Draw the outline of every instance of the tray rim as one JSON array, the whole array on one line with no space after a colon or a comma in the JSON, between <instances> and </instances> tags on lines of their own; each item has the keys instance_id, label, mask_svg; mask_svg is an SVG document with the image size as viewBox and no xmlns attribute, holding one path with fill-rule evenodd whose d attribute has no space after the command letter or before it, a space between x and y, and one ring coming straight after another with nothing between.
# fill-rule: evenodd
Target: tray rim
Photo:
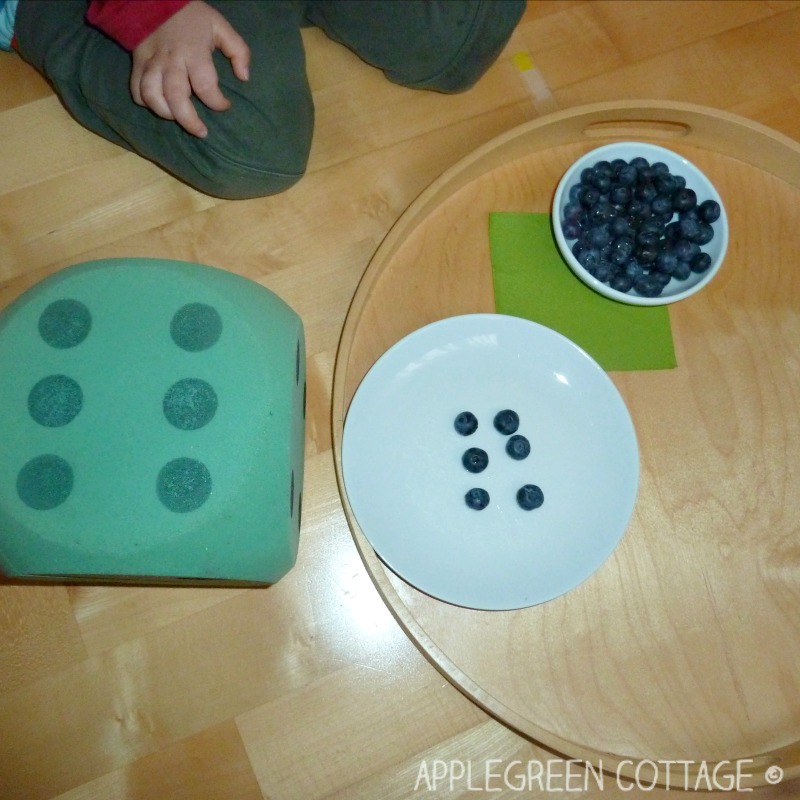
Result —
<instances>
[{"instance_id":1,"label":"tray rim","mask_svg":"<svg viewBox=\"0 0 800 800\"><path fill-rule=\"evenodd\" d=\"M426 658L448 681L479 707L517 733L566 759L577 759L635 781L635 769L628 756L605 751L564 738L527 719L497 699L475 682L439 647L412 614L389 579L387 571L356 522L344 485L341 452L344 423L348 361L362 314L384 269L409 235L426 220L428 216L463 187L503 164L552 146L588 142L613 141L635 137L667 146L669 141L682 141L700 149L709 149L737 159L800 188L800 144L784 134L755 121L727 111L691 103L655 100L631 100L587 104L545 115L515 127L490 140L451 166L418 195L398 218L372 256L353 295L340 336L334 366L331 414L335 474L346 520L357 549L378 592L397 622ZM800 777L800 740L777 748L731 759L749 760L752 774L740 784L747 789L770 786L763 774L768 767L777 766L783 770L783 782ZM708 772L717 766L719 776L735 775L735 763L703 761ZM697 780L702 767L688 766L687 778ZM679 788L678 784L658 783L665 788Z\"/></svg>"}]
</instances>

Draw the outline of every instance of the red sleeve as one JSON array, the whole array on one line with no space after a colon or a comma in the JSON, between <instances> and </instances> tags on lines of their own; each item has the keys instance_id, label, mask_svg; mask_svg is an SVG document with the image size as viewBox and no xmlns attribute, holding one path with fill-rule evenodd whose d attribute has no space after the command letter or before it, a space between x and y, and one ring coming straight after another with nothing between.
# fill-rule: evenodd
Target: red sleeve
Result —
<instances>
[{"instance_id":1,"label":"red sleeve","mask_svg":"<svg viewBox=\"0 0 800 800\"><path fill-rule=\"evenodd\" d=\"M131 51L168 19L187 4L190 0L91 0L86 17L89 23L104 32L127 50Z\"/></svg>"}]
</instances>

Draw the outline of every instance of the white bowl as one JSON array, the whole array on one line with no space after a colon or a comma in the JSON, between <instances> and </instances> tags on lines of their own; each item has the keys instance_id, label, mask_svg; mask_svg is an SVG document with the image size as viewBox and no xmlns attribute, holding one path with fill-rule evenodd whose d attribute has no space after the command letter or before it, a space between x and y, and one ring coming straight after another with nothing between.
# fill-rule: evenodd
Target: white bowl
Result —
<instances>
[{"instance_id":1,"label":"white bowl","mask_svg":"<svg viewBox=\"0 0 800 800\"><path fill-rule=\"evenodd\" d=\"M728 242L728 220L722 199L712 183L699 168L685 158L670 150L650 143L634 142L617 142L596 148L586 153L569 168L557 186L552 209L552 221L555 238L562 256L572 270L583 282L602 295L624 303L651 306L672 303L690 296L708 284L718 271L724 259ZM649 163L664 162L672 174L685 178L687 188L695 190L698 205L705 200L714 200L720 205L720 217L713 225L714 237L701 248L711 256L711 263L708 269L700 273L693 273L684 280L672 278L658 297L645 297L632 290L628 292L618 291L596 278L581 264L571 250L576 240L567 240L563 232L562 223L564 210L569 201L570 190L580 182L582 171L602 160L612 161L619 158L628 161L640 156L647 159Z\"/></svg>"}]
</instances>

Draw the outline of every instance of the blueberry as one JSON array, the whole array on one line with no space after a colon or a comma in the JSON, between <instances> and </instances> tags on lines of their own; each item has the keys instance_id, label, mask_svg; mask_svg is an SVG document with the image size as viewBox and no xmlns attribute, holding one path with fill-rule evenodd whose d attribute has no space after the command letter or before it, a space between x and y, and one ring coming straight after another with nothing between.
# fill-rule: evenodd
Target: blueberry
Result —
<instances>
[{"instance_id":1,"label":"blueberry","mask_svg":"<svg viewBox=\"0 0 800 800\"><path fill-rule=\"evenodd\" d=\"M495 429L503 435L509 435L515 433L519 426L519 415L514 411L510 409L506 409L497 413L493 422Z\"/></svg>"},{"instance_id":2,"label":"blueberry","mask_svg":"<svg viewBox=\"0 0 800 800\"><path fill-rule=\"evenodd\" d=\"M665 225L664 237L667 242L675 242L681 238L679 222L676 220Z\"/></svg>"},{"instance_id":3,"label":"blueberry","mask_svg":"<svg viewBox=\"0 0 800 800\"><path fill-rule=\"evenodd\" d=\"M563 216L564 221L579 221L584 211L583 207L578 202L570 202L564 207Z\"/></svg>"},{"instance_id":4,"label":"blueberry","mask_svg":"<svg viewBox=\"0 0 800 800\"><path fill-rule=\"evenodd\" d=\"M523 460L530 454L531 448L530 444L527 438L521 435L517 434L511 436L506 443L506 452L513 460Z\"/></svg>"},{"instance_id":5,"label":"blueberry","mask_svg":"<svg viewBox=\"0 0 800 800\"><path fill-rule=\"evenodd\" d=\"M658 233L643 226L637 234L635 240L637 245L653 247L657 246L660 237L659 237Z\"/></svg>"},{"instance_id":6,"label":"blueberry","mask_svg":"<svg viewBox=\"0 0 800 800\"><path fill-rule=\"evenodd\" d=\"M637 187L634 193L636 198L650 203L652 208L652 203L658 196L658 189L651 183L640 183Z\"/></svg>"},{"instance_id":7,"label":"blueberry","mask_svg":"<svg viewBox=\"0 0 800 800\"><path fill-rule=\"evenodd\" d=\"M699 250L697 245L685 239L680 239L674 243L672 249L680 261L681 260L689 261L696 255Z\"/></svg>"},{"instance_id":8,"label":"blueberry","mask_svg":"<svg viewBox=\"0 0 800 800\"><path fill-rule=\"evenodd\" d=\"M633 287L633 278L624 273L618 273L613 276L609 282L609 286L613 289L620 292L625 293L629 292Z\"/></svg>"},{"instance_id":9,"label":"blueberry","mask_svg":"<svg viewBox=\"0 0 800 800\"><path fill-rule=\"evenodd\" d=\"M711 224L700 220L698 223L698 232L694 240L698 245L702 246L709 243L714 238L714 231Z\"/></svg>"},{"instance_id":10,"label":"blueberry","mask_svg":"<svg viewBox=\"0 0 800 800\"><path fill-rule=\"evenodd\" d=\"M651 202L651 208L654 213L659 215L668 213L671 218L673 211L672 200L671 196L664 194L657 194L655 198Z\"/></svg>"},{"instance_id":11,"label":"blueberry","mask_svg":"<svg viewBox=\"0 0 800 800\"><path fill-rule=\"evenodd\" d=\"M651 207L648 202L640 198L634 198L628 206L628 211L631 218L641 220L647 219L651 213Z\"/></svg>"},{"instance_id":12,"label":"blueberry","mask_svg":"<svg viewBox=\"0 0 800 800\"><path fill-rule=\"evenodd\" d=\"M641 296L650 298L660 296L663 290L663 287L658 279L652 274L645 274L635 281L634 286L635 291Z\"/></svg>"},{"instance_id":13,"label":"blueberry","mask_svg":"<svg viewBox=\"0 0 800 800\"><path fill-rule=\"evenodd\" d=\"M613 178L615 172L614 168L610 162L606 160L600 160L594 165L594 169L597 174L600 174L610 178Z\"/></svg>"},{"instance_id":14,"label":"blueberry","mask_svg":"<svg viewBox=\"0 0 800 800\"><path fill-rule=\"evenodd\" d=\"M701 273L707 271L711 265L711 258L709 254L704 252L700 252L691 259L690 264L691 271L695 273Z\"/></svg>"},{"instance_id":15,"label":"blueberry","mask_svg":"<svg viewBox=\"0 0 800 800\"><path fill-rule=\"evenodd\" d=\"M663 288L669 283L671 279L671 275L661 272L653 270L649 276L655 283L660 284Z\"/></svg>"},{"instance_id":16,"label":"blueberry","mask_svg":"<svg viewBox=\"0 0 800 800\"><path fill-rule=\"evenodd\" d=\"M656 177L655 184L660 194L670 196L681 187L675 175L666 173Z\"/></svg>"},{"instance_id":17,"label":"blueberry","mask_svg":"<svg viewBox=\"0 0 800 800\"><path fill-rule=\"evenodd\" d=\"M679 260L673 273L673 277L679 280L686 280L692 272L690 262L683 260Z\"/></svg>"},{"instance_id":18,"label":"blueberry","mask_svg":"<svg viewBox=\"0 0 800 800\"><path fill-rule=\"evenodd\" d=\"M613 241L611 255L613 261L616 261L615 256L619 256L623 262L632 255L635 247L635 242L633 238L629 236L620 236Z\"/></svg>"},{"instance_id":19,"label":"blueberry","mask_svg":"<svg viewBox=\"0 0 800 800\"><path fill-rule=\"evenodd\" d=\"M696 194L693 190L683 187L685 188L678 189L673 195L673 209L678 212L686 211L695 207L697 200Z\"/></svg>"},{"instance_id":20,"label":"blueberry","mask_svg":"<svg viewBox=\"0 0 800 800\"><path fill-rule=\"evenodd\" d=\"M629 161L629 165L636 168L637 171L649 168L649 162L643 157L635 157Z\"/></svg>"},{"instance_id":21,"label":"blueberry","mask_svg":"<svg viewBox=\"0 0 800 800\"><path fill-rule=\"evenodd\" d=\"M587 236L587 242L591 248L596 248L601 249L610 243L612 239L611 234L607 225L601 225L592 229Z\"/></svg>"},{"instance_id":22,"label":"blueberry","mask_svg":"<svg viewBox=\"0 0 800 800\"><path fill-rule=\"evenodd\" d=\"M635 166L627 164L625 166L621 167L617 173L616 179L618 184L624 186L631 187L635 185L638 179L638 172Z\"/></svg>"},{"instance_id":23,"label":"blueberry","mask_svg":"<svg viewBox=\"0 0 800 800\"><path fill-rule=\"evenodd\" d=\"M652 264L656 260L659 250L657 244L642 244L637 247L635 251L635 255L638 261L646 265Z\"/></svg>"},{"instance_id":24,"label":"blueberry","mask_svg":"<svg viewBox=\"0 0 800 800\"><path fill-rule=\"evenodd\" d=\"M670 250L660 250L657 256L654 265L654 269L661 273L668 275L673 275L678 265L678 259L674 252Z\"/></svg>"},{"instance_id":25,"label":"blueberry","mask_svg":"<svg viewBox=\"0 0 800 800\"><path fill-rule=\"evenodd\" d=\"M544 501L544 496L540 487L532 484L526 484L519 489L516 496L519 506L525 510L532 510L540 507Z\"/></svg>"},{"instance_id":26,"label":"blueberry","mask_svg":"<svg viewBox=\"0 0 800 800\"><path fill-rule=\"evenodd\" d=\"M658 215L653 214L650 218L643 220L639 228L639 233L656 234L657 239L660 239L664 235L666 224Z\"/></svg>"},{"instance_id":27,"label":"blueberry","mask_svg":"<svg viewBox=\"0 0 800 800\"><path fill-rule=\"evenodd\" d=\"M630 202L632 195L630 188L628 186L616 184L611 189L609 194L610 202L614 204L625 205Z\"/></svg>"},{"instance_id":28,"label":"blueberry","mask_svg":"<svg viewBox=\"0 0 800 800\"><path fill-rule=\"evenodd\" d=\"M696 242L700 234L700 223L695 219L691 217L683 217L679 222L679 227L682 238L683 238L691 242Z\"/></svg>"},{"instance_id":29,"label":"blueberry","mask_svg":"<svg viewBox=\"0 0 800 800\"><path fill-rule=\"evenodd\" d=\"M661 177L669 174L669 167L663 162L654 162L650 168L654 177Z\"/></svg>"},{"instance_id":30,"label":"blueberry","mask_svg":"<svg viewBox=\"0 0 800 800\"><path fill-rule=\"evenodd\" d=\"M475 510L482 510L488 506L490 499L490 497L487 491L481 488L476 487L469 490L465 495L465 502L468 507Z\"/></svg>"},{"instance_id":31,"label":"blueberry","mask_svg":"<svg viewBox=\"0 0 800 800\"><path fill-rule=\"evenodd\" d=\"M615 207L607 200L601 199L595 206L587 210L586 215L587 221L593 225L604 225L616 217L618 213Z\"/></svg>"},{"instance_id":32,"label":"blueberry","mask_svg":"<svg viewBox=\"0 0 800 800\"><path fill-rule=\"evenodd\" d=\"M679 220L689 218L699 222L700 220L699 212L696 206L679 212Z\"/></svg>"},{"instance_id":33,"label":"blueberry","mask_svg":"<svg viewBox=\"0 0 800 800\"><path fill-rule=\"evenodd\" d=\"M630 254L624 252L616 249L612 248L608 256L610 263L616 267L623 267L626 262L630 257ZM615 270L615 273L620 270Z\"/></svg>"},{"instance_id":34,"label":"blueberry","mask_svg":"<svg viewBox=\"0 0 800 800\"><path fill-rule=\"evenodd\" d=\"M631 231L631 227L629 221L623 216L618 215L609 221L609 230L613 237L616 238L628 235Z\"/></svg>"},{"instance_id":35,"label":"blueberry","mask_svg":"<svg viewBox=\"0 0 800 800\"><path fill-rule=\"evenodd\" d=\"M472 473L479 473L486 469L489 461L487 453L483 450L479 448L474 447L466 450L462 457L462 463L466 470Z\"/></svg>"},{"instance_id":36,"label":"blueberry","mask_svg":"<svg viewBox=\"0 0 800 800\"><path fill-rule=\"evenodd\" d=\"M611 187L611 176L602 171L595 169L593 177L593 184L601 193L608 193Z\"/></svg>"},{"instance_id":37,"label":"blueberry","mask_svg":"<svg viewBox=\"0 0 800 800\"><path fill-rule=\"evenodd\" d=\"M718 220L721 214L721 207L715 200L705 200L699 205L698 210L699 216L702 221L708 223L712 223Z\"/></svg>"},{"instance_id":38,"label":"blueberry","mask_svg":"<svg viewBox=\"0 0 800 800\"><path fill-rule=\"evenodd\" d=\"M478 420L472 412L467 411L463 411L456 416L454 423L455 430L460 434L464 436L470 435L476 431L478 427Z\"/></svg>"},{"instance_id":39,"label":"blueberry","mask_svg":"<svg viewBox=\"0 0 800 800\"><path fill-rule=\"evenodd\" d=\"M651 166L647 166L638 169L639 184L641 185L648 184L652 183L656 176L656 175Z\"/></svg>"},{"instance_id":40,"label":"blueberry","mask_svg":"<svg viewBox=\"0 0 800 800\"><path fill-rule=\"evenodd\" d=\"M644 267L635 258L631 258L624 264L624 274L632 279L634 282L644 274Z\"/></svg>"},{"instance_id":41,"label":"blueberry","mask_svg":"<svg viewBox=\"0 0 800 800\"><path fill-rule=\"evenodd\" d=\"M599 201L600 195L599 191L593 187L588 185L584 185L583 189L580 193L579 198L579 202L583 207L588 208L595 205Z\"/></svg>"},{"instance_id":42,"label":"blueberry","mask_svg":"<svg viewBox=\"0 0 800 800\"><path fill-rule=\"evenodd\" d=\"M601 261L589 271L591 275L601 282L604 283L608 282L612 275L616 273L615 265L607 261Z\"/></svg>"},{"instance_id":43,"label":"blueberry","mask_svg":"<svg viewBox=\"0 0 800 800\"><path fill-rule=\"evenodd\" d=\"M584 268L589 269L598 264L601 259L600 251L596 248L591 248L587 247L581 250L579 254L576 255L578 261Z\"/></svg>"}]
</instances>

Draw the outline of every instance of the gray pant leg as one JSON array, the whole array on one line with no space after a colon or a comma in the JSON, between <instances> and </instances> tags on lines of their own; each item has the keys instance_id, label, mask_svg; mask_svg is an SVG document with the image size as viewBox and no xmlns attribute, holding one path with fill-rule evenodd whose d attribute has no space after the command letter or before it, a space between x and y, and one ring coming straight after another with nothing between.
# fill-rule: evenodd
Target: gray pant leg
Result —
<instances>
[{"instance_id":1,"label":"gray pant leg","mask_svg":"<svg viewBox=\"0 0 800 800\"><path fill-rule=\"evenodd\" d=\"M104 137L142 155L189 184L210 195L235 199L275 194L292 186L305 172L313 128L313 107L305 70L305 59L300 31L302 6L292 0L206 0L221 11L251 47L250 81L243 83L234 76L228 60L217 51L214 57L223 94L232 101L232 107L224 112L212 112L195 99L195 104L210 133L204 140L193 137L172 121L162 119L133 102L129 88L131 55L84 21L86 0L21 0L15 28L20 55L43 73L77 121Z\"/></svg>"},{"instance_id":2,"label":"gray pant leg","mask_svg":"<svg viewBox=\"0 0 800 800\"><path fill-rule=\"evenodd\" d=\"M410 87L448 92L462 91L474 85L496 59L507 42L525 10L525 0L308 0L305 18L322 29L333 39L345 45L367 62L381 69L391 81Z\"/></svg>"}]
</instances>

